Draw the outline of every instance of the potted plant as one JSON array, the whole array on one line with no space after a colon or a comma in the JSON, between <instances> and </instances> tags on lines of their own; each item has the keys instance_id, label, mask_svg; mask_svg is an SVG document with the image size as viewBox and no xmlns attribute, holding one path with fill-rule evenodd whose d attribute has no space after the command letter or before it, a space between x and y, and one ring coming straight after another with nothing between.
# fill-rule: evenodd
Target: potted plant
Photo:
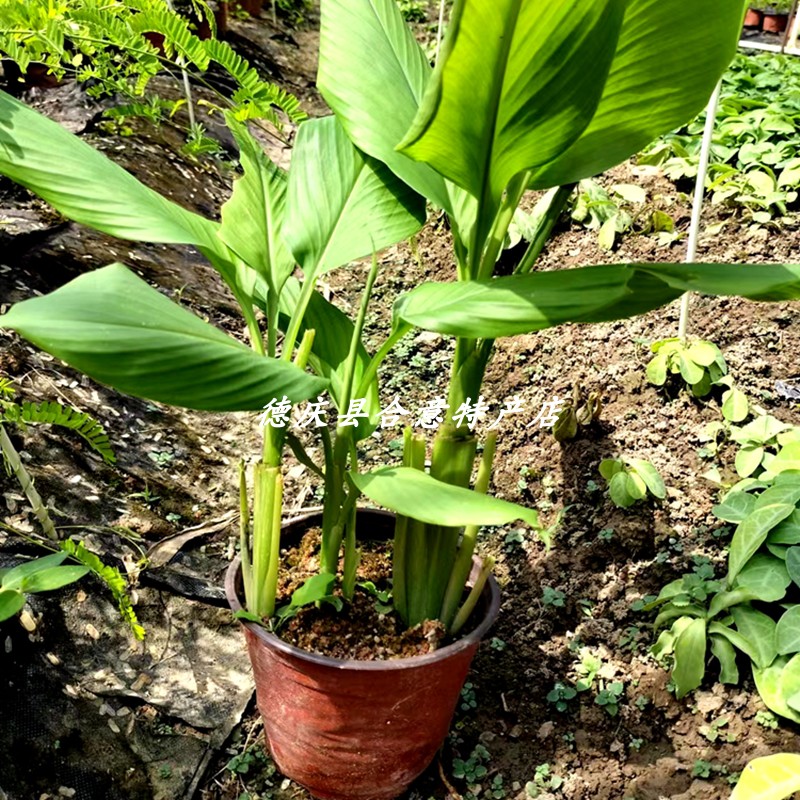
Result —
<instances>
[{"instance_id":1,"label":"potted plant","mask_svg":"<svg viewBox=\"0 0 800 800\"><path fill-rule=\"evenodd\" d=\"M762 6L750 5L747 9L744 20L744 27L748 29L757 30L761 30L764 17L764 10Z\"/></svg>"},{"instance_id":2,"label":"potted plant","mask_svg":"<svg viewBox=\"0 0 800 800\"><path fill-rule=\"evenodd\" d=\"M772 33L783 33L787 28L789 16L792 6L792 0L775 0L775 2L769 4L763 11L762 31Z\"/></svg>"},{"instance_id":3,"label":"potted plant","mask_svg":"<svg viewBox=\"0 0 800 800\"><path fill-rule=\"evenodd\" d=\"M102 382L132 394L175 405L216 411L268 409L262 456L252 468L252 493L241 469L242 567L229 572L228 595L241 612L256 675L269 675L258 696L271 746L283 770L322 798L386 798L398 795L432 757L442 738L472 654L498 606L487 559L473 559L478 526L522 518L537 527L536 512L488 496L494 440L487 440L473 481L477 443L466 416L477 401L495 339L559 324L619 319L655 308L690 290L774 300L800 296L800 268L670 264L598 266L542 273L531 270L575 182L615 165L699 111L734 53L743 9L701 0L693 4L580 0L569 7L464 0L454 6L451 35L434 72L391 0L323 0L319 85L335 115L301 125L288 176L271 164L242 123L227 117L241 151L242 172L218 224L184 210L147 188L73 136L7 96L0 95L0 172L30 188L68 217L124 239L194 244L216 267L239 303L252 341L250 350L175 304L118 264L83 275L49 295L18 303L0 323ZM287 447L325 476L319 572L293 595L288 606L352 598L362 539L357 503L362 496L397 513L393 547L394 607L408 626L430 618L464 635L439 651L398 661L357 663L302 652L263 627L277 609L284 453ZM377 369L395 344L416 326L457 337L447 409L429 451L422 436L406 433L403 465L362 472L358 444L377 422ZM372 357L359 341L381 249L410 235L424 222L426 199L447 211L453 232L458 282L422 284L396 303L392 333ZM316 463L281 421L278 406L315 399L325 388L343 417L362 399L362 426L319 427L324 463ZM511 277L492 278L508 227L526 188L553 188L527 253ZM357 317L351 321L314 290L320 274L370 254L374 259ZM444 691L428 670L450 673ZM697 26L705 35L685 42L682 32ZM476 606L480 617L462 629ZM256 309L265 312L263 336Z\"/></svg>"}]
</instances>

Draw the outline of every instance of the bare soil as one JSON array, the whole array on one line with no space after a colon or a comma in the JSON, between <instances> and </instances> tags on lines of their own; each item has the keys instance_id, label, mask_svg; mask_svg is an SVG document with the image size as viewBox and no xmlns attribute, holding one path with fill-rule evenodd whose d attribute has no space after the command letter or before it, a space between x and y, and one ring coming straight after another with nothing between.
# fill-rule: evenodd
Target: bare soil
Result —
<instances>
[{"instance_id":1,"label":"bare soil","mask_svg":"<svg viewBox=\"0 0 800 800\"><path fill-rule=\"evenodd\" d=\"M731 779L755 756L800 749L800 730L785 719L772 728L750 677L738 687L723 687L710 677L700 690L680 702L668 691L668 676L646 652L653 639L648 616L633 611L634 602L707 559L722 573L726 538L710 512L718 489L700 476L710 464L698 454L703 426L720 416L718 397L699 402L681 391L660 392L644 381L650 342L676 334L678 311L675 305L630 321L588 326L567 326L498 343L483 394L497 408L515 394L532 415L553 396L568 397L574 384L603 395L603 418L575 441L560 445L547 432L510 417L501 424L493 491L499 496L539 508L546 523L564 515L550 552L528 532L491 528L481 536L481 547L496 556L504 600L498 623L476 659L451 731L439 758L409 791L405 800L467 796L467 781L453 776L455 759L467 760L480 743L485 749L481 797L524 798L526 784L539 775L540 797L570 800L722 800L729 796ZM217 521L236 508L238 455L258 452L258 427L254 414L213 415L172 409L123 396L92 382L9 333L0 331L0 372L16 379L21 399L59 399L99 417L119 454L116 468L105 466L71 437L43 427L13 435L43 496L59 513L59 523L81 525L111 552L152 551L188 526ZM120 243L62 220L25 192L2 180L0 187L0 302L3 306L54 289L87 270L119 259L199 315L244 341L243 325L228 293L213 270L189 248ZM798 406L776 396L774 382L796 375L800 338L797 303L765 304L697 297L692 299L691 334L718 343L740 388L769 412L789 422L800 423ZM144 130L124 139L98 132L92 106L77 114L79 95L68 88L27 98L55 118L71 115L76 131L145 181L187 207L215 216L230 190L232 172L212 162L192 163L178 153L179 139L172 129ZM444 224L434 218L420 234L413 249L405 243L385 251L366 332L373 346L388 331L392 300L425 279L453 279L455 270ZM703 224L715 231L700 238L700 259L711 262L796 262L800 256L800 216L795 210L774 229L753 230L731 209L707 208ZM260 756L253 756L246 769L226 768L231 759L258 746L260 723L252 710L207 772L198 795L205 800L309 797ZM266 19L233 23L233 32L318 114L325 110L314 89L316 30L274 30ZM384 405L396 395L407 409L445 391L451 341L421 332L404 341L381 372ZM662 248L652 236L625 236L611 254L598 248L596 235L564 220L542 258L543 269L607 262L683 260L684 242ZM601 459L622 454L652 460L669 486L666 501L622 511L609 502L596 467ZM688 228L689 206L686 189L628 163L601 180L643 183L650 202L670 214L681 232ZM599 680L624 684L616 715L596 702L597 689L579 693L561 712L547 697L556 682L574 682L587 655L603 661ZM217 587L232 549L233 531L212 526L209 533L185 546L176 559ZM319 504L320 486L304 467L289 460L286 497L293 513ZM348 313L354 311L366 273L363 263L328 275L330 298ZM0 476L7 526L25 531L35 527L12 479ZM0 785L14 800L56 795L60 786L32 777L30 786L4 785L3 760L22 757L19 747L0 754ZM398 428L365 442L365 468L397 458ZM17 553L21 542L11 534L0 534L1 548ZM76 741L69 752L74 760L98 758ZM1 672L2 692L13 692L14 672ZM38 635L46 639L52 621L45 615ZM133 779L119 779L118 796L125 794Z\"/></svg>"}]
</instances>

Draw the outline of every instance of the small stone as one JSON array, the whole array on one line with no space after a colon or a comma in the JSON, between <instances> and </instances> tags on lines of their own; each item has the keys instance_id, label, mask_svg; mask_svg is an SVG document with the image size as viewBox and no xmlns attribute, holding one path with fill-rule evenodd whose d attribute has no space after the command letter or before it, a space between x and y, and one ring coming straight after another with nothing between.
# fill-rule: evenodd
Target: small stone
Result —
<instances>
[{"instance_id":1,"label":"small stone","mask_svg":"<svg viewBox=\"0 0 800 800\"><path fill-rule=\"evenodd\" d=\"M541 725L537 733L538 738L542 740L549 738L552 734L555 727L553 721L549 721Z\"/></svg>"},{"instance_id":2,"label":"small stone","mask_svg":"<svg viewBox=\"0 0 800 800\"><path fill-rule=\"evenodd\" d=\"M25 630L30 633L34 632L36 629L36 622L33 616L27 609L23 609L19 617L20 623Z\"/></svg>"},{"instance_id":3,"label":"small stone","mask_svg":"<svg viewBox=\"0 0 800 800\"><path fill-rule=\"evenodd\" d=\"M75 797L76 791L74 788L70 788L62 786L58 788L58 796L70 798Z\"/></svg>"},{"instance_id":4,"label":"small stone","mask_svg":"<svg viewBox=\"0 0 800 800\"><path fill-rule=\"evenodd\" d=\"M109 719L108 721L108 725L111 730L115 733L118 734L120 733L120 729L119 727L113 719Z\"/></svg>"},{"instance_id":5,"label":"small stone","mask_svg":"<svg viewBox=\"0 0 800 800\"><path fill-rule=\"evenodd\" d=\"M85 624L85 630L86 634L96 641L100 638L100 634L96 627L90 623Z\"/></svg>"}]
</instances>

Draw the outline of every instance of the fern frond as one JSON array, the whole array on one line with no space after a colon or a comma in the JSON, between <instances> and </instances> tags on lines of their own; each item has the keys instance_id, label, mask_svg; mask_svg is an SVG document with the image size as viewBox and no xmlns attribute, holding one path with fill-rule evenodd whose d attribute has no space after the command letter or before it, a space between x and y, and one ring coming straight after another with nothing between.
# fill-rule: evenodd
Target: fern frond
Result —
<instances>
[{"instance_id":1,"label":"fern frond","mask_svg":"<svg viewBox=\"0 0 800 800\"><path fill-rule=\"evenodd\" d=\"M126 578L121 574L118 568L107 565L96 555L88 550L82 542L76 542L68 539L61 542L61 548L76 560L91 570L108 588L117 603L120 615L130 628L135 638L141 641L145 636L145 630L139 622L127 590L128 586Z\"/></svg>"},{"instance_id":2,"label":"fern frond","mask_svg":"<svg viewBox=\"0 0 800 800\"><path fill-rule=\"evenodd\" d=\"M90 415L54 401L46 401L39 403L24 401L21 405L16 403L4 403L0 411L0 419L23 427L27 424L48 424L63 427L74 431L84 439L91 448L101 456L106 463L114 464L116 460L107 435L101 424Z\"/></svg>"}]
</instances>

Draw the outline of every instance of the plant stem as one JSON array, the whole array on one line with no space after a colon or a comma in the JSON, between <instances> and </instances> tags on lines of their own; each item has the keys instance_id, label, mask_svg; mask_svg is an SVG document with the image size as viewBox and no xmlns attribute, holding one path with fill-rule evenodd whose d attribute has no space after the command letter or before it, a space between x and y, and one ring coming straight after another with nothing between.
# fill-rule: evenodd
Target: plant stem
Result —
<instances>
[{"instance_id":1,"label":"plant stem","mask_svg":"<svg viewBox=\"0 0 800 800\"><path fill-rule=\"evenodd\" d=\"M470 525L465 528L462 539L450 577L442 607L440 619L446 626L450 626L454 618L472 567L474 553L480 526L476 525ZM496 446L497 435L496 431L492 431L487 435L474 488L477 493L487 494L490 482Z\"/></svg>"},{"instance_id":2,"label":"plant stem","mask_svg":"<svg viewBox=\"0 0 800 800\"><path fill-rule=\"evenodd\" d=\"M514 215L517 209L530 177L530 172L522 172L510 182L500 209L496 217L482 257L478 275L478 280L488 280L493 274L501 249Z\"/></svg>"},{"instance_id":3,"label":"plant stem","mask_svg":"<svg viewBox=\"0 0 800 800\"><path fill-rule=\"evenodd\" d=\"M250 607L253 600L252 569L249 544L250 525L245 462L241 460L239 465L240 487L240 544L241 566L247 607Z\"/></svg>"},{"instance_id":4,"label":"plant stem","mask_svg":"<svg viewBox=\"0 0 800 800\"><path fill-rule=\"evenodd\" d=\"M425 536L425 524L414 519L397 515L395 525L392 562L394 606L406 624L411 627L419 622L417 607L425 604L426 585L427 543ZM404 430L404 466L415 469L424 470L426 451L426 442L423 436L414 434L410 426Z\"/></svg>"},{"instance_id":5,"label":"plant stem","mask_svg":"<svg viewBox=\"0 0 800 800\"><path fill-rule=\"evenodd\" d=\"M534 235L522 259L514 271L514 274L528 274L532 269L538 259L556 224L560 215L576 185L572 183L557 188L546 211L539 222Z\"/></svg>"},{"instance_id":6,"label":"plant stem","mask_svg":"<svg viewBox=\"0 0 800 800\"><path fill-rule=\"evenodd\" d=\"M494 567L495 560L491 555L484 558L482 568L467 598L458 613L450 629L450 633L454 635L466 624L482 593L485 585Z\"/></svg>"},{"instance_id":7,"label":"plant stem","mask_svg":"<svg viewBox=\"0 0 800 800\"><path fill-rule=\"evenodd\" d=\"M715 88L709 101L706 112L706 117L693 201L692 215L687 246L686 263L693 263L696 259L706 180L707 176L714 130L722 84L721 80ZM690 298L690 293L686 292L681 299L678 337L685 341L688 327Z\"/></svg>"},{"instance_id":8,"label":"plant stem","mask_svg":"<svg viewBox=\"0 0 800 800\"><path fill-rule=\"evenodd\" d=\"M34 514L48 538L58 542L59 538L54 524L47 509L34 485L33 480L25 467L4 426L0 422L0 450L9 469L18 482L32 508Z\"/></svg>"},{"instance_id":9,"label":"plant stem","mask_svg":"<svg viewBox=\"0 0 800 800\"><path fill-rule=\"evenodd\" d=\"M361 550L357 547L356 530L356 505L353 501L346 523L346 531L344 553L344 562L342 588L343 595L347 601L351 601L354 594L357 572L361 557ZM353 486L350 493L357 497L357 492Z\"/></svg>"},{"instance_id":10,"label":"plant stem","mask_svg":"<svg viewBox=\"0 0 800 800\"><path fill-rule=\"evenodd\" d=\"M377 275L378 269L377 256L373 253L372 264L367 279L358 314L354 326L347 359L343 384L343 393L341 403L343 411L347 412L350 402L353 398L353 385L360 344L366 317L367 309Z\"/></svg>"},{"instance_id":11,"label":"plant stem","mask_svg":"<svg viewBox=\"0 0 800 800\"><path fill-rule=\"evenodd\" d=\"M369 391L370 383L374 380L381 365L393 347L404 337L413 330L412 326L402 323L400 327L394 330L381 346L377 352L372 358L362 376L355 396L360 397L365 397Z\"/></svg>"},{"instance_id":12,"label":"plant stem","mask_svg":"<svg viewBox=\"0 0 800 800\"><path fill-rule=\"evenodd\" d=\"M294 348L306 310L314 291L316 287L316 277L312 278L306 277L303 282L297 305L292 315L284 340L282 358L287 361L291 361Z\"/></svg>"}]
</instances>

